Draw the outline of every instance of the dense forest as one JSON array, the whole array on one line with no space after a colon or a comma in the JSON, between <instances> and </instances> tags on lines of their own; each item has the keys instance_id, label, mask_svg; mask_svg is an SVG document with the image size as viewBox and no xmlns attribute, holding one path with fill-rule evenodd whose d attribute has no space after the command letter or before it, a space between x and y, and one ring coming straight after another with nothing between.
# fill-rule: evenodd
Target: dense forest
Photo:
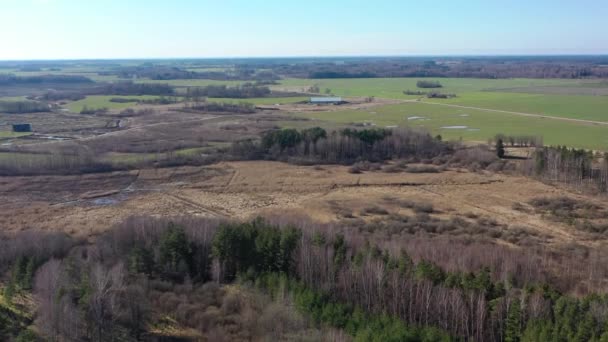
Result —
<instances>
[{"instance_id":1,"label":"dense forest","mask_svg":"<svg viewBox=\"0 0 608 342\"><path fill-rule=\"evenodd\" d=\"M232 147L231 154L239 158L279 160L303 164L351 164L358 161L367 161L378 162L386 160L410 157L425 158L431 158L449 155L454 151L451 144L432 137L428 133L409 129L396 130L382 129L363 129L359 130L345 129L338 131L328 132L322 128L316 127L302 130L290 129L275 130L267 132L260 141L247 140L235 142Z\"/></svg>"},{"instance_id":2,"label":"dense forest","mask_svg":"<svg viewBox=\"0 0 608 342\"><path fill-rule=\"evenodd\" d=\"M121 78L129 79L136 78L148 78L154 80L194 79L229 80L260 81L270 81L279 79L279 77L273 73L268 71L256 71L255 69L246 67L237 67L233 70L229 71L216 71L212 70L204 71L190 71L182 68L171 66L154 65L148 63L140 66L115 68L114 70L101 72L100 75L115 75Z\"/></svg>"},{"instance_id":3,"label":"dense forest","mask_svg":"<svg viewBox=\"0 0 608 342\"><path fill-rule=\"evenodd\" d=\"M364 78L387 77L435 77L496 78L512 78L516 77L531 78L608 78L608 68L606 68L606 58L599 57L595 58L591 57L571 58L567 57L535 58L512 57L478 58L440 57L442 58L411 58L359 59L339 61L318 61L314 63L306 63L275 66L273 70L277 73L288 77L311 78Z\"/></svg>"},{"instance_id":4,"label":"dense forest","mask_svg":"<svg viewBox=\"0 0 608 342\"><path fill-rule=\"evenodd\" d=\"M63 83L67 84L76 83L94 83L91 79L83 76L67 75L50 75L28 76L16 76L12 74L0 74L0 85L6 86L25 85L33 85L49 83L59 84Z\"/></svg>"},{"instance_id":5,"label":"dense forest","mask_svg":"<svg viewBox=\"0 0 608 342\"><path fill-rule=\"evenodd\" d=\"M574 257L564 263L560 255L530 247L525 253L491 244L464 245L460 242L418 237L398 248L390 240L366 237L346 227L321 225L301 218L277 217L246 222L227 222L197 218L155 219L147 217L133 217L89 243L60 234L27 232L3 239L0 256L8 282L3 291L5 305L18 309L27 304L23 300L30 292L38 303L33 319L23 316L10 317L10 311L0 310L0 332L5 340L18 335L21 341L34 341L36 334L52 340L89 340L94 341L151 339L157 334L148 328L161 325L166 316L178 325L221 340L248 340L266 332L249 328L256 318L242 316L248 301L220 294L226 286L234 286L292 303L310 327L332 327L359 341L604 341L608 336L608 297L591 293L580 299L567 293L585 278L578 278L575 271L585 260ZM594 273L605 273L605 263L594 263ZM545 260L543 270L536 267L538 260ZM427 253L440 246L442 253ZM36 330L24 330L32 323Z\"/></svg>"},{"instance_id":6,"label":"dense forest","mask_svg":"<svg viewBox=\"0 0 608 342\"><path fill-rule=\"evenodd\" d=\"M110 95L175 95L175 88L167 84L143 83L136 83L128 81L126 82L122 82L110 83L101 88L98 92L99 94Z\"/></svg>"},{"instance_id":7,"label":"dense forest","mask_svg":"<svg viewBox=\"0 0 608 342\"><path fill-rule=\"evenodd\" d=\"M232 87L229 87L225 85L211 85L203 87L188 87L186 91L186 98L197 100L203 97L220 98L256 98L270 96L271 90L266 86L261 86L250 83L245 83L245 84Z\"/></svg>"}]
</instances>

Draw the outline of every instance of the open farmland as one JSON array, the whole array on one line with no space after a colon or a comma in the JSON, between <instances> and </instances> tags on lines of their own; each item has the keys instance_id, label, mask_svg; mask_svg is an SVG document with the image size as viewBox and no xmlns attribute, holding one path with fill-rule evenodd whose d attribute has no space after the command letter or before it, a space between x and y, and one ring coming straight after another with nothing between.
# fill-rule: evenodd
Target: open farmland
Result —
<instances>
[{"instance_id":1,"label":"open farmland","mask_svg":"<svg viewBox=\"0 0 608 342\"><path fill-rule=\"evenodd\" d=\"M104 95L90 95L84 99L68 103L65 107L74 113L79 113L85 106L91 109L107 108L110 109L122 109L135 106L138 103L134 102L115 102L109 101L114 98L121 99L150 100L159 98L158 96L140 95L126 96L110 95L112 96Z\"/></svg>"},{"instance_id":2,"label":"open farmland","mask_svg":"<svg viewBox=\"0 0 608 342\"><path fill-rule=\"evenodd\" d=\"M402 104L383 106L361 110L353 110L309 113L297 115L308 118L313 118L320 121L331 121L346 124L356 123L386 127L396 126L421 127L428 129L433 133L449 139L460 139L484 142L500 133L518 135L531 135L542 136L546 144L553 145L564 145L589 149L608 150L608 125L578 122L539 117L532 117L477 109L463 108L432 104L421 102L407 102Z\"/></svg>"},{"instance_id":3,"label":"open farmland","mask_svg":"<svg viewBox=\"0 0 608 342\"><path fill-rule=\"evenodd\" d=\"M444 86L435 90L442 93L455 94L456 98L443 100L435 99L421 99L425 101L456 104L484 108L522 112L552 116L602 121L608 121L608 96L606 82L596 80L512 79L489 80L485 79L440 79L434 79L438 81ZM299 80L290 79L282 81L280 87L295 90L299 88L303 89L313 85L318 85L321 90L328 88L337 95L348 96L374 96L383 98L406 99L413 99L421 96L403 95L404 90L426 90L416 88L416 82L421 78L396 78L394 79L341 79L319 80ZM601 95L591 95L594 90Z\"/></svg>"},{"instance_id":4,"label":"open farmland","mask_svg":"<svg viewBox=\"0 0 608 342\"><path fill-rule=\"evenodd\" d=\"M296 90L302 90L314 85L318 85L322 92L327 88L337 95L346 96L373 96L387 98L401 99L412 98L412 96L403 95L403 90L417 90L416 82L424 78L366 78L364 79L289 79L281 80L280 85L275 87ZM560 86L560 85L579 86L584 83L579 80L545 79L496 79L454 78L431 78L439 82L444 86L439 91L447 93L455 93L459 95L463 93L478 92L488 89L497 89L521 87Z\"/></svg>"},{"instance_id":5,"label":"open farmland","mask_svg":"<svg viewBox=\"0 0 608 342\"><path fill-rule=\"evenodd\" d=\"M213 102L238 103L251 103L257 105L265 105L284 104L288 104L308 101L309 98L301 96L297 97L292 96L290 97L277 97L255 98L240 99L222 98L209 98L208 101Z\"/></svg>"}]
</instances>

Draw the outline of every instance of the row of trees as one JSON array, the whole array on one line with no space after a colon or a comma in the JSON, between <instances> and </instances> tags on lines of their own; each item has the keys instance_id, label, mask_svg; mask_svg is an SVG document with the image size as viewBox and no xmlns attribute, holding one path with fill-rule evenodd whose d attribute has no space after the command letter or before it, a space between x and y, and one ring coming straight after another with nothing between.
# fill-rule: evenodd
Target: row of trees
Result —
<instances>
[{"instance_id":1,"label":"row of trees","mask_svg":"<svg viewBox=\"0 0 608 342\"><path fill-rule=\"evenodd\" d=\"M203 87L187 87L186 97L196 102L196 100L204 97L219 98L256 98L269 96L271 92L267 86L261 86L250 83L247 83L231 87L224 85L211 85Z\"/></svg>"},{"instance_id":2,"label":"row of trees","mask_svg":"<svg viewBox=\"0 0 608 342\"><path fill-rule=\"evenodd\" d=\"M17 76L13 74L0 74L0 85L6 86L15 85L27 85L46 84L44 83L53 84L67 84L90 83L94 82L90 79L84 76L68 75L47 75L25 76Z\"/></svg>"},{"instance_id":3,"label":"row of trees","mask_svg":"<svg viewBox=\"0 0 608 342\"><path fill-rule=\"evenodd\" d=\"M257 71L254 69L243 66L232 69L220 70L222 69L201 71L194 71L174 66L146 64L138 66L124 66L118 67L113 70L100 72L100 75L115 75L122 78L148 78L154 80L192 79L232 80L255 81L259 81L264 82L277 80L280 78L271 71L265 70Z\"/></svg>"},{"instance_id":4,"label":"row of trees","mask_svg":"<svg viewBox=\"0 0 608 342\"><path fill-rule=\"evenodd\" d=\"M494 138L490 140L490 144L493 142L497 142L500 140L506 145L513 147L544 147L543 140L543 136L515 135L511 135L497 134Z\"/></svg>"},{"instance_id":5,"label":"row of trees","mask_svg":"<svg viewBox=\"0 0 608 342\"><path fill-rule=\"evenodd\" d=\"M204 101L200 102L185 103L183 110L188 111L199 111L204 112L225 113L251 114L256 112L256 105L249 103L237 103L223 102Z\"/></svg>"},{"instance_id":6,"label":"row of trees","mask_svg":"<svg viewBox=\"0 0 608 342\"><path fill-rule=\"evenodd\" d=\"M135 83L130 81L128 82L116 82L107 84L97 91L98 93L106 95L147 95L170 96L175 94L175 89L168 84L146 83Z\"/></svg>"},{"instance_id":7,"label":"row of trees","mask_svg":"<svg viewBox=\"0 0 608 342\"><path fill-rule=\"evenodd\" d=\"M538 177L544 180L564 183L582 190L589 189L602 193L608 191L608 159L606 155L600 157L596 163L596 157L592 151L580 149L573 149L563 146L557 147L545 147L536 150L531 159L526 162L523 167L523 172L529 175Z\"/></svg>"},{"instance_id":8,"label":"row of trees","mask_svg":"<svg viewBox=\"0 0 608 342\"><path fill-rule=\"evenodd\" d=\"M443 87L441 83L439 81L425 80L418 80L416 84L418 88L441 88Z\"/></svg>"}]
</instances>

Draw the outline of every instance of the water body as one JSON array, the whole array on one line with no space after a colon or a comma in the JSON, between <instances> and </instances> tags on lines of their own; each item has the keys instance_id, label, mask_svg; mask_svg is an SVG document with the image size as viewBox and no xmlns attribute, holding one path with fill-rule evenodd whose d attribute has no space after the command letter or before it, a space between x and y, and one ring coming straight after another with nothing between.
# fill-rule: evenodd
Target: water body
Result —
<instances>
[{"instance_id":1,"label":"water body","mask_svg":"<svg viewBox=\"0 0 608 342\"><path fill-rule=\"evenodd\" d=\"M419 116L410 116L412 117L408 117L407 120L429 120L425 117Z\"/></svg>"},{"instance_id":2,"label":"water body","mask_svg":"<svg viewBox=\"0 0 608 342\"><path fill-rule=\"evenodd\" d=\"M442 129L468 129L468 126L462 126L458 125L456 126L447 126L439 127Z\"/></svg>"}]
</instances>

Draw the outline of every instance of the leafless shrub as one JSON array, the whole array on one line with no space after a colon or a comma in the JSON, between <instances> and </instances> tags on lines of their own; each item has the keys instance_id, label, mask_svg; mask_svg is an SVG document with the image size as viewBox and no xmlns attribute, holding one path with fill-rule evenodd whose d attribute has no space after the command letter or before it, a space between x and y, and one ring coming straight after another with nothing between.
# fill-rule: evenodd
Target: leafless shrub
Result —
<instances>
[{"instance_id":1,"label":"leafless shrub","mask_svg":"<svg viewBox=\"0 0 608 342\"><path fill-rule=\"evenodd\" d=\"M517 211L529 213L530 211L530 209L520 202L516 202L512 204L512 209Z\"/></svg>"},{"instance_id":2,"label":"leafless shrub","mask_svg":"<svg viewBox=\"0 0 608 342\"><path fill-rule=\"evenodd\" d=\"M413 210L414 212L419 213L425 213L429 214L434 212L434 209L432 204L427 202L418 202L410 200L397 200L398 205L404 208L408 208Z\"/></svg>"},{"instance_id":3,"label":"leafless shrub","mask_svg":"<svg viewBox=\"0 0 608 342\"><path fill-rule=\"evenodd\" d=\"M436 167L428 165L419 166L415 166L409 165L405 170L406 172L411 173L438 173L441 171Z\"/></svg>"},{"instance_id":4,"label":"leafless shrub","mask_svg":"<svg viewBox=\"0 0 608 342\"><path fill-rule=\"evenodd\" d=\"M28 230L16 233L15 235L0 235L0 272L4 272L18 257L31 257L40 261L44 261L50 258L61 258L65 256L73 246L80 242L64 233L51 233Z\"/></svg>"},{"instance_id":5,"label":"leafless shrub","mask_svg":"<svg viewBox=\"0 0 608 342\"><path fill-rule=\"evenodd\" d=\"M360 167L356 165L352 165L348 170L349 173L354 174L358 174L362 173L362 171Z\"/></svg>"},{"instance_id":6,"label":"leafless shrub","mask_svg":"<svg viewBox=\"0 0 608 342\"><path fill-rule=\"evenodd\" d=\"M471 148L457 150L450 161L450 164L459 165L457 166L466 167L475 170L484 169L494 162L498 159L495 153L489 150L489 148L484 146L478 146Z\"/></svg>"},{"instance_id":7,"label":"leafless shrub","mask_svg":"<svg viewBox=\"0 0 608 342\"><path fill-rule=\"evenodd\" d=\"M397 165L387 165L383 167L382 166L382 171L386 172L387 173L395 173L400 172L403 170Z\"/></svg>"},{"instance_id":8,"label":"leafless shrub","mask_svg":"<svg viewBox=\"0 0 608 342\"><path fill-rule=\"evenodd\" d=\"M364 208L362 213L365 215L387 215L390 213L385 209L377 206L374 206L370 207Z\"/></svg>"}]
</instances>

